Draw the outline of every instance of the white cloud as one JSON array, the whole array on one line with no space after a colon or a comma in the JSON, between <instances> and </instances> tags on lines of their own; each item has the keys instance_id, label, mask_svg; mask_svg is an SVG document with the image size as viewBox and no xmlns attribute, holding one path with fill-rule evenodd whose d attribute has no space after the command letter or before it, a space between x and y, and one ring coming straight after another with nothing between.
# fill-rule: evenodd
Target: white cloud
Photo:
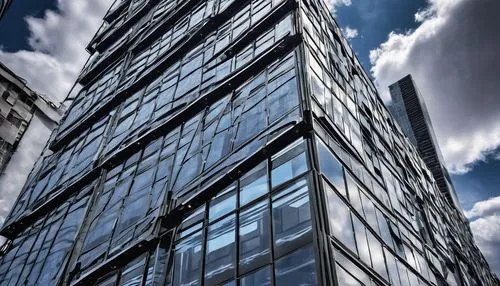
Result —
<instances>
[{"instance_id":1,"label":"white cloud","mask_svg":"<svg viewBox=\"0 0 500 286\"><path fill-rule=\"evenodd\" d=\"M325 2L332 12L333 13L337 12L336 11L336 7L341 6L349 6L353 3L352 2L351 0L324 0Z\"/></svg>"},{"instance_id":2,"label":"white cloud","mask_svg":"<svg viewBox=\"0 0 500 286\"><path fill-rule=\"evenodd\" d=\"M347 26L341 30L343 31L345 37L348 39L352 39L357 37L359 34L358 30L349 26Z\"/></svg>"},{"instance_id":3,"label":"white cloud","mask_svg":"<svg viewBox=\"0 0 500 286\"><path fill-rule=\"evenodd\" d=\"M471 220L473 220L482 217L494 215L500 215L500 196L496 197L494 197L489 199L485 201L476 202L473 207L469 210L465 212L466 217Z\"/></svg>"},{"instance_id":4,"label":"white cloud","mask_svg":"<svg viewBox=\"0 0 500 286\"><path fill-rule=\"evenodd\" d=\"M470 226L476 242L478 246L489 263L492 270L500 276L500 258L497 253L500 253L500 196L498 197L491 198L485 201L477 202L471 210L465 212L467 217L472 220Z\"/></svg>"},{"instance_id":5,"label":"white cloud","mask_svg":"<svg viewBox=\"0 0 500 286\"><path fill-rule=\"evenodd\" d=\"M500 146L500 83L497 70L500 65L500 56L497 51L500 47L500 34L497 29L500 25L500 18L497 14L500 8L500 1L494 0L430 0L427 8L418 12L414 17L420 24L416 29L405 33L391 32L386 41L369 54L373 66L371 71L385 100L389 100L387 86L408 74L412 74L426 102L444 157L451 172L460 174L470 171L476 163L487 160L495 149Z\"/></svg>"},{"instance_id":6,"label":"white cloud","mask_svg":"<svg viewBox=\"0 0 500 286\"><path fill-rule=\"evenodd\" d=\"M58 11L47 10L42 18L27 17L26 21L30 32L28 42L32 50L22 50L11 53L0 50L0 60L15 72L27 80L30 87L48 95L56 101L62 101L68 92L88 57L85 47L98 29L105 13L114 0L75 0L69 1L57 0Z\"/></svg>"},{"instance_id":7,"label":"white cloud","mask_svg":"<svg viewBox=\"0 0 500 286\"><path fill-rule=\"evenodd\" d=\"M47 10L42 18L27 17L26 21L31 34L27 40L32 49L13 52L4 52L0 46L0 60L11 69L26 80L31 88L45 94L56 102L63 101L88 57L85 47L98 29L107 10L114 0L74 0L68 1L58 0L57 4L60 11ZM26 133L4 176L0 180L0 224L3 222L22 187L32 167L44 146L49 134L47 129L39 122L35 120Z\"/></svg>"}]
</instances>

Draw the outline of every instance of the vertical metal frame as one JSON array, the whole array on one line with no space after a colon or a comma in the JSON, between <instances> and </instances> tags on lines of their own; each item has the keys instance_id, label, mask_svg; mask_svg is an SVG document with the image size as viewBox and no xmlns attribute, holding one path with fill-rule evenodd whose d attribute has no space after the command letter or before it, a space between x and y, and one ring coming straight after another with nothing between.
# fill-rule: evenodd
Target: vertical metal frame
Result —
<instances>
[{"instance_id":1,"label":"vertical metal frame","mask_svg":"<svg viewBox=\"0 0 500 286\"><path fill-rule=\"evenodd\" d=\"M314 227L313 234L315 249L316 261L318 276L320 278L319 285L336 285L336 275L334 269L334 259L330 241L328 236L329 230L327 204L325 192L322 182L317 146L317 135L311 130L306 136L307 136L309 158L311 166L310 183L310 195L312 204L311 204L313 215L313 223Z\"/></svg>"}]
</instances>

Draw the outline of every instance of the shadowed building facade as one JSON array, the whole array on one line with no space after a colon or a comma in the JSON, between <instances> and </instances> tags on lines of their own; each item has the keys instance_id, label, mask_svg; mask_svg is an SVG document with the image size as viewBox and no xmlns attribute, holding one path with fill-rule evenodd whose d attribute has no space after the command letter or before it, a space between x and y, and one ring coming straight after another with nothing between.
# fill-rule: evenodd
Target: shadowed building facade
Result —
<instances>
[{"instance_id":1,"label":"shadowed building facade","mask_svg":"<svg viewBox=\"0 0 500 286\"><path fill-rule=\"evenodd\" d=\"M31 126L30 124L35 117L37 121L42 122L41 126L44 126L48 130L53 130L56 126L61 117L61 111L50 101L43 96L35 92L28 87L24 79L18 76L6 66L0 63L0 178L3 176L12 156L16 151L18 146L21 144L25 134ZM36 150L29 150L35 153Z\"/></svg>"},{"instance_id":2,"label":"shadowed building facade","mask_svg":"<svg viewBox=\"0 0 500 286\"><path fill-rule=\"evenodd\" d=\"M42 165L32 173L0 233L9 238L0 258L0 284L87 285L493 285L494 279L458 209L448 203L438 189L433 175L390 115L322 0L152 0L148 1L117 1L106 15L104 24L87 48L93 54L78 79L80 87L68 96L72 103L52 141Z\"/></svg>"}]
</instances>

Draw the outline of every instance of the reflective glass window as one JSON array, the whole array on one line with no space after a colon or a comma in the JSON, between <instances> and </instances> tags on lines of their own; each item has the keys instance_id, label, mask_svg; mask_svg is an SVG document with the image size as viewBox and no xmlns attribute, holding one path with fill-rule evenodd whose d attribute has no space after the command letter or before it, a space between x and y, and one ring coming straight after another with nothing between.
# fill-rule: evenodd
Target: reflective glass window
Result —
<instances>
[{"instance_id":1,"label":"reflective glass window","mask_svg":"<svg viewBox=\"0 0 500 286\"><path fill-rule=\"evenodd\" d=\"M248 271L259 267L270 262L270 243L271 239L270 234L270 225L269 204L267 200L265 200L240 213L239 224L239 255L240 273L244 273Z\"/></svg>"},{"instance_id":2,"label":"reflective glass window","mask_svg":"<svg viewBox=\"0 0 500 286\"><path fill-rule=\"evenodd\" d=\"M367 273L361 269L357 266L344 255L337 251L335 254L336 267L337 273L338 285L367 285L365 286L371 285L371 280Z\"/></svg>"},{"instance_id":3,"label":"reflective glass window","mask_svg":"<svg viewBox=\"0 0 500 286\"><path fill-rule=\"evenodd\" d=\"M205 282L210 285L214 285L222 282L234 276L235 263L236 257L236 251L235 220L235 216L232 215L208 227L207 241L206 245L205 270Z\"/></svg>"},{"instance_id":4,"label":"reflective glass window","mask_svg":"<svg viewBox=\"0 0 500 286\"><path fill-rule=\"evenodd\" d=\"M353 286L364 286L364 285L342 267L338 264L337 263L336 271L338 283L338 285Z\"/></svg>"},{"instance_id":5,"label":"reflective glass window","mask_svg":"<svg viewBox=\"0 0 500 286\"><path fill-rule=\"evenodd\" d=\"M303 285L318 285L314 254L312 246L307 246L297 250L280 259L275 262L275 276L276 286Z\"/></svg>"},{"instance_id":6,"label":"reflective glass window","mask_svg":"<svg viewBox=\"0 0 500 286\"><path fill-rule=\"evenodd\" d=\"M305 153L300 153L275 167L273 161L273 169L271 174L272 182L273 187L277 186L303 173L307 170L307 161ZM293 151L291 153L284 154L283 157L288 156L294 155ZM275 161L279 161L278 159Z\"/></svg>"},{"instance_id":7,"label":"reflective glass window","mask_svg":"<svg viewBox=\"0 0 500 286\"><path fill-rule=\"evenodd\" d=\"M269 286L273 284L271 284L272 278L272 271L270 266L267 266L254 272L241 277L240 282L240 286Z\"/></svg>"},{"instance_id":8,"label":"reflective glass window","mask_svg":"<svg viewBox=\"0 0 500 286\"><path fill-rule=\"evenodd\" d=\"M390 282L394 285L401 285L400 279L399 277L397 264L394 255L391 254L388 250L384 248L385 258L386 258L387 266Z\"/></svg>"},{"instance_id":9,"label":"reflective glass window","mask_svg":"<svg viewBox=\"0 0 500 286\"><path fill-rule=\"evenodd\" d=\"M209 215L209 221L213 221L235 210L236 208L236 190L234 186L232 186L213 199L210 204Z\"/></svg>"},{"instance_id":10,"label":"reflective glass window","mask_svg":"<svg viewBox=\"0 0 500 286\"><path fill-rule=\"evenodd\" d=\"M382 245L381 244L375 237L371 232L367 232L367 238L369 246L373 269L380 275L386 279L388 279L387 272Z\"/></svg>"},{"instance_id":11,"label":"reflective glass window","mask_svg":"<svg viewBox=\"0 0 500 286\"><path fill-rule=\"evenodd\" d=\"M368 265L372 265L371 264L370 252L366 236L366 229L364 225L357 217L358 216L353 216L353 222L355 233L356 242L358 255L360 259Z\"/></svg>"},{"instance_id":12,"label":"reflective glass window","mask_svg":"<svg viewBox=\"0 0 500 286\"><path fill-rule=\"evenodd\" d=\"M346 196L345 183L342 164L338 161L334 155L325 147L323 143L319 143L318 146L319 158L321 167L321 171L335 187L342 195Z\"/></svg>"},{"instance_id":13,"label":"reflective glass window","mask_svg":"<svg viewBox=\"0 0 500 286\"><path fill-rule=\"evenodd\" d=\"M290 248L310 240L312 227L311 224L311 215L308 190L307 185L297 186L295 185L273 195L272 209L274 241L275 251L278 254L289 251Z\"/></svg>"},{"instance_id":14,"label":"reflective glass window","mask_svg":"<svg viewBox=\"0 0 500 286\"><path fill-rule=\"evenodd\" d=\"M175 251L173 273L173 285L194 285L199 284L199 279L201 270L202 254L202 232L200 231L189 237L179 242L176 246Z\"/></svg>"},{"instance_id":15,"label":"reflective glass window","mask_svg":"<svg viewBox=\"0 0 500 286\"><path fill-rule=\"evenodd\" d=\"M328 216L329 220L330 230L333 235L345 245L353 251L356 252L356 245L354 239L354 233L352 224L351 215L349 208L336 193L336 192L329 187L328 183L324 184L327 197Z\"/></svg>"},{"instance_id":16,"label":"reflective glass window","mask_svg":"<svg viewBox=\"0 0 500 286\"><path fill-rule=\"evenodd\" d=\"M257 167L246 175L241 178L240 183L240 206L243 206L252 201L268 193L268 185L267 166L266 162L265 162Z\"/></svg>"}]
</instances>

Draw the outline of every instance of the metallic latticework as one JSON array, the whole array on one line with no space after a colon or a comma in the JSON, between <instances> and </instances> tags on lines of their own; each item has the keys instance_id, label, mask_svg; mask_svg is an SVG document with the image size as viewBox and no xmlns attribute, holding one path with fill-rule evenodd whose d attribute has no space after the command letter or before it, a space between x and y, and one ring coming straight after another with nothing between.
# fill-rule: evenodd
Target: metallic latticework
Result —
<instances>
[{"instance_id":1,"label":"metallic latticework","mask_svg":"<svg viewBox=\"0 0 500 286\"><path fill-rule=\"evenodd\" d=\"M88 48L93 55L77 80L83 88L70 98L73 102L49 146L52 151L30 177L0 233L10 239L0 258L0 285L17 285L306 285L494 285L495 278L475 244L462 212L448 203L438 189L430 171L389 114L322 0L117 0Z\"/></svg>"}]
</instances>

